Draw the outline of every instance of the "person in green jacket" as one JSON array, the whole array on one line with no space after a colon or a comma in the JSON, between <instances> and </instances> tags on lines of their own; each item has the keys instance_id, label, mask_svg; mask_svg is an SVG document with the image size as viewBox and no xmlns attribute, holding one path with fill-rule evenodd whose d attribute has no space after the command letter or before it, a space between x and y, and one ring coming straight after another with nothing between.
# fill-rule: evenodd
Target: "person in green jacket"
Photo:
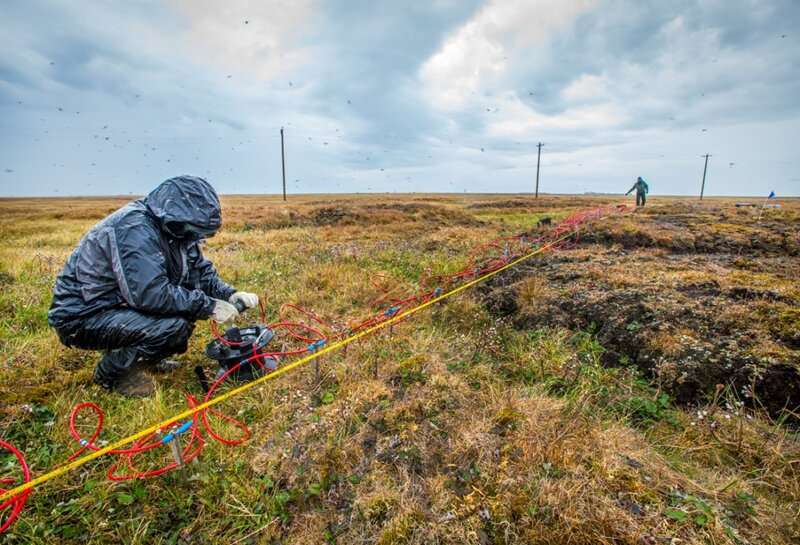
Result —
<instances>
[{"instance_id":1,"label":"person in green jacket","mask_svg":"<svg viewBox=\"0 0 800 545\"><path fill-rule=\"evenodd\" d=\"M636 192L636 206L645 206L646 200L646 196L649 191L648 185L642 177L638 177L636 182L626 194L629 195L635 188Z\"/></svg>"}]
</instances>

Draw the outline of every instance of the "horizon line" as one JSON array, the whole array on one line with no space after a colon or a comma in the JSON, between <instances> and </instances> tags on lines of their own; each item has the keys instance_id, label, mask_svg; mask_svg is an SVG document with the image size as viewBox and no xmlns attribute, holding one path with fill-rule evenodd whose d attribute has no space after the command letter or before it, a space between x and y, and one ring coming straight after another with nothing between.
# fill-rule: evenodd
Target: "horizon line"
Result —
<instances>
[{"instance_id":1,"label":"horizon line","mask_svg":"<svg viewBox=\"0 0 800 545\"><path fill-rule=\"evenodd\" d=\"M427 192L337 192L299 193L287 194L287 199L291 197L322 196L379 196L428 195L456 195L533 197L535 193L527 192L462 192L431 191ZM145 196L145 194L76 194L72 195L0 195L0 200L33 199L130 199L134 200ZM623 193L608 193L596 192L574 193L548 193L540 192L539 197L631 197ZM767 199L765 195L704 195L702 199ZM282 197L282 193L217 193L223 197ZM664 194L654 195L650 194L647 199L674 198L684 198L701 200L698 195L675 194ZM800 198L800 194L796 195L777 195L772 199L795 199Z\"/></svg>"}]
</instances>

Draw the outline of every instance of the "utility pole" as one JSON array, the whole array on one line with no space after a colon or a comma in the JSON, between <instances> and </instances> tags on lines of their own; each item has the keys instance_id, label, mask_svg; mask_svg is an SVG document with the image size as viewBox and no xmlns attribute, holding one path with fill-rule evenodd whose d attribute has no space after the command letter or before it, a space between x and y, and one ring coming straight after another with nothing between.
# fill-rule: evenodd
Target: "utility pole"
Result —
<instances>
[{"instance_id":1,"label":"utility pole","mask_svg":"<svg viewBox=\"0 0 800 545\"><path fill-rule=\"evenodd\" d=\"M538 199L539 187L540 160L541 154L541 149L543 145L540 141L537 146L538 147L537 160L536 182L535 193L535 199Z\"/></svg>"},{"instance_id":2,"label":"utility pole","mask_svg":"<svg viewBox=\"0 0 800 545\"><path fill-rule=\"evenodd\" d=\"M281 142L281 147L282 169L282 173L283 201L287 201L286 194L286 187L285 164L284 139L284 129L282 126L280 130Z\"/></svg>"},{"instance_id":3,"label":"utility pole","mask_svg":"<svg viewBox=\"0 0 800 545\"><path fill-rule=\"evenodd\" d=\"M705 182L706 180L707 168L708 164L708 160L711 155L709 154L705 154L704 156L700 156L705 158L705 162L702 181L701 187L700 198L701 202L703 199Z\"/></svg>"}]
</instances>

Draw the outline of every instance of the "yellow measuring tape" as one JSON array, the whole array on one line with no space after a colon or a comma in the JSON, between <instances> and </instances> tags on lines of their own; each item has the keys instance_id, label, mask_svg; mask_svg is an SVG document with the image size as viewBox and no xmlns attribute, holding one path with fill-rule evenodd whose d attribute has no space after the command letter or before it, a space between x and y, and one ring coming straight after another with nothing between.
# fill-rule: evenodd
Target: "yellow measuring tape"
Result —
<instances>
[{"instance_id":1,"label":"yellow measuring tape","mask_svg":"<svg viewBox=\"0 0 800 545\"><path fill-rule=\"evenodd\" d=\"M464 290L551 248L574 234L576 229L497 269L446 292L404 312L398 313L387 320L340 341L335 342L297 360L287 364L268 374L223 393L218 396L126 437L118 440L100 449L65 464L25 483L0 494L0 502L13 497L64 474L106 454L182 420L263 383L276 378L329 352L336 350L374 332L403 319Z\"/></svg>"}]
</instances>

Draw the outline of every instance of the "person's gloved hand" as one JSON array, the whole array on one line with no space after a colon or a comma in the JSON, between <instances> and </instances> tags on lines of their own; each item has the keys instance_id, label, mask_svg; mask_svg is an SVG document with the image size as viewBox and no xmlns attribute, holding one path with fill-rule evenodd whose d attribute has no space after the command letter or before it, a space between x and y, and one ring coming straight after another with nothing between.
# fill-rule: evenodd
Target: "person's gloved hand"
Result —
<instances>
[{"instance_id":1,"label":"person's gloved hand","mask_svg":"<svg viewBox=\"0 0 800 545\"><path fill-rule=\"evenodd\" d=\"M237 301L241 303L245 308L252 308L257 306L259 302L259 297L255 294L241 291L237 291L229 298L229 302L235 305Z\"/></svg>"},{"instance_id":2,"label":"person's gloved hand","mask_svg":"<svg viewBox=\"0 0 800 545\"><path fill-rule=\"evenodd\" d=\"M223 300L215 299L215 302L211 318L218 323L223 323L231 321L237 317L238 317L239 313L234 305Z\"/></svg>"}]
</instances>

